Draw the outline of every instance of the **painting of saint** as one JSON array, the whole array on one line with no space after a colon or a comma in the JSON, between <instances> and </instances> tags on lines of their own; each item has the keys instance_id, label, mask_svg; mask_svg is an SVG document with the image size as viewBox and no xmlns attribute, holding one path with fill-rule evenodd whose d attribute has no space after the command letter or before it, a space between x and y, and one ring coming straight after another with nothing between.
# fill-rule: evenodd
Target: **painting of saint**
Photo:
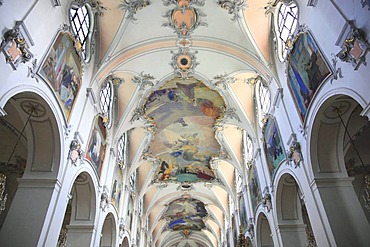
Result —
<instances>
[{"instance_id":1,"label":"painting of saint","mask_svg":"<svg viewBox=\"0 0 370 247\"><path fill-rule=\"evenodd\" d=\"M106 144L107 144L106 138L107 134L106 133L106 129L103 123L103 119L100 115L95 119L94 123L90 136L88 144L85 158L89 161L95 169L98 174L100 178L103 163L105 155Z\"/></svg>"},{"instance_id":2,"label":"painting of saint","mask_svg":"<svg viewBox=\"0 0 370 247\"><path fill-rule=\"evenodd\" d=\"M215 173L211 166L211 158L219 154L220 145L216 139L213 127L216 121L222 118L224 114L225 104L224 100L218 92L209 88L202 82L194 78L184 79L175 78L165 83L161 88L152 92L147 99L143 107L145 111L145 116L156 124L157 129L156 134L149 148L152 154L156 156L161 162L156 174L156 180L162 182L170 181L185 182L209 181L215 179Z\"/></svg>"},{"instance_id":3,"label":"painting of saint","mask_svg":"<svg viewBox=\"0 0 370 247\"><path fill-rule=\"evenodd\" d=\"M257 206L261 201L262 199L261 192L260 188L258 175L256 167L254 165L250 167L249 172L248 180L249 190L251 202L253 213L255 213Z\"/></svg>"},{"instance_id":4,"label":"painting of saint","mask_svg":"<svg viewBox=\"0 0 370 247\"><path fill-rule=\"evenodd\" d=\"M118 213L119 211L120 201L122 192L122 188L123 180L122 171L119 165L116 165L114 172L113 179L112 190L111 195L111 199L113 204L117 210Z\"/></svg>"},{"instance_id":5,"label":"painting of saint","mask_svg":"<svg viewBox=\"0 0 370 247\"><path fill-rule=\"evenodd\" d=\"M69 33L60 32L49 50L44 60L38 69L38 75L49 84L50 87L56 96L68 121L70 116L70 115L79 90L81 86L82 74L81 63L80 58L74 46L74 41Z\"/></svg>"},{"instance_id":6,"label":"painting of saint","mask_svg":"<svg viewBox=\"0 0 370 247\"><path fill-rule=\"evenodd\" d=\"M263 141L264 151L266 156L267 164L271 179L273 179L275 172L281 163L282 161L286 159L286 155L281 136L276 121L273 117L269 116L262 130L263 134Z\"/></svg>"},{"instance_id":7,"label":"painting of saint","mask_svg":"<svg viewBox=\"0 0 370 247\"><path fill-rule=\"evenodd\" d=\"M305 32L303 33L299 33L295 42L294 43L292 51L288 59L288 66L287 70L288 74L288 86L293 96L296 107L300 115L302 121L303 123L310 104L313 99L315 94L319 87L331 74L331 70L325 58L313 38L309 32Z\"/></svg>"}]
</instances>

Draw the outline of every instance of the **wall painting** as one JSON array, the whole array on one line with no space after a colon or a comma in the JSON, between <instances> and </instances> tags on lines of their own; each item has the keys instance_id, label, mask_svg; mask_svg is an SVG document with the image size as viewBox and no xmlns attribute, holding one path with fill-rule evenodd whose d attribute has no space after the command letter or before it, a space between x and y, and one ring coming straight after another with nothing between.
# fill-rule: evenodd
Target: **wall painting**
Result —
<instances>
[{"instance_id":1,"label":"wall painting","mask_svg":"<svg viewBox=\"0 0 370 247\"><path fill-rule=\"evenodd\" d=\"M59 102L64 115L68 122L77 96L81 86L82 76L81 60L74 46L75 42L70 34L65 32L59 32L56 38L47 53L37 71L37 73L42 79L46 81L56 96Z\"/></svg>"},{"instance_id":2,"label":"wall painting","mask_svg":"<svg viewBox=\"0 0 370 247\"><path fill-rule=\"evenodd\" d=\"M157 130L154 138L150 146L150 152L160 160L161 162L156 174L156 181L183 182L188 182L209 181L215 179L215 173L210 164L211 158L218 155L220 149L220 145L216 139L213 127L216 121L224 116L225 102L218 92L209 88L200 81L193 78L185 80L176 78L167 82L159 89L151 93L147 99L144 105L145 116L156 124Z\"/></svg>"},{"instance_id":3,"label":"wall painting","mask_svg":"<svg viewBox=\"0 0 370 247\"><path fill-rule=\"evenodd\" d=\"M243 233L245 234L247 230L248 225L248 221L246 211L245 202L243 194L239 196L239 211L240 221L242 228Z\"/></svg>"},{"instance_id":4,"label":"wall painting","mask_svg":"<svg viewBox=\"0 0 370 247\"><path fill-rule=\"evenodd\" d=\"M267 164L270 175L272 181L274 176L277 169L282 162L282 161L286 159L286 155L284 147L280 133L275 118L268 116L262 131L263 133L263 140L264 152L266 156Z\"/></svg>"},{"instance_id":5,"label":"wall painting","mask_svg":"<svg viewBox=\"0 0 370 247\"><path fill-rule=\"evenodd\" d=\"M171 202L168 207L164 215L168 222L168 228L171 230L179 230L183 231L186 230L190 230L199 231L205 228L205 224L204 219L208 214L205 208L205 204L197 199L187 198L181 198Z\"/></svg>"},{"instance_id":6,"label":"wall painting","mask_svg":"<svg viewBox=\"0 0 370 247\"><path fill-rule=\"evenodd\" d=\"M119 165L116 165L115 168L113 178L113 183L112 187L111 200L113 204L116 208L119 213L119 211L120 201L122 193L123 178L122 171Z\"/></svg>"},{"instance_id":7,"label":"wall painting","mask_svg":"<svg viewBox=\"0 0 370 247\"><path fill-rule=\"evenodd\" d=\"M249 170L249 175L248 180L250 196L253 213L255 214L258 204L260 203L262 199L261 190L259 182L259 179L256 167L253 165L252 165Z\"/></svg>"},{"instance_id":8,"label":"wall painting","mask_svg":"<svg viewBox=\"0 0 370 247\"><path fill-rule=\"evenodd\" d=\"M294 43L293 48L289 56L288 61L287 73L288 75L288 85L301 119L303 123L310 104L313 99L316 92L322 83L325 82L332 73L329 65L310 32L300 32L298 35Z\"/></svg>"},{"instance_id":9,"label":"wall painting","mask_svg":"<svg viewBox=\"0 0 370 247\"><path fill-rule=\"evenodd\" d=\"M95 169L97 173L99 178L100 178L101 173L104 160L105 156L107 141L107 137L106 128L103 122L103 117L99 116L95 118L94 124L91 131L88 143L86 152L85 153L85 157L92 165Z\"/></svg>"}]
</instances>

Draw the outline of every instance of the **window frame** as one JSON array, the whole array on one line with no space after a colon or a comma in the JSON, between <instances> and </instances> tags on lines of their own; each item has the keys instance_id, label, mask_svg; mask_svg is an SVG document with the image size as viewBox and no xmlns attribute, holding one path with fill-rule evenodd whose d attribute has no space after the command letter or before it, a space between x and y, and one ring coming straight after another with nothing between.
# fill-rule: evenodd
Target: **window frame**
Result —
<instances>
[{"instance_id":1,"label":"window frame","mask_svg":"<svg viewBox=\"0 0 370 247\"><path fill-rule=\"evenodd\" d=\"M276 14L274 20L274 31L276 36L277 44L277 49L278 57L281 62L285 61L288 55L288 51L289 49L286 44L288 40L293 41L293 37L296 35L299 24L299 11L298 4L293 0L288 4L283 3L285 2L280 2L276 7ZM287 30L286 41L281 37L285 29ZM290 22L288 26L287 24L286 26L288 18L294 20ZM294 7L295 11L291 11Z\"/></svg>"},{"instance_id":2,"label":"window frame","mask_svg":"<svg viewBox=\"0 0 370 247\"><path fill-rule=\"evenodd\" d=\"M107 128L110 128L112 124L113 112L113 111L114 91L112 82L108 80L104 82L100 88L99 95L99 103L100 109L104 118L108 118L104 121ZM103 94L104 93L106 88L108 88L108 89L107 93ZM104 97L104 100L101 99ZM104 109L107 108L106 110Z\"/></svg>"},{"instance_id":3,"label":"window frame","mask_svg":"<svg viewBox=\"0 0 370 247\"><path fill-rule=\"evenodd\" d=\"M258 117L260 125L261 129L263 125L262 121L264 118L269 112L271 108L271 93L270 89L267 84L262 78L258 78L257 84L256 87L256 98L258 109ZM268 103L264 103L262 102L262 98L265 99L268 99ZM261 94L261 91L262 89L265 89L263 96L263 98ZM263 107L263 105L265 105L268 107Z\"/></svg>"},{"instance_id":4,"label":"window frame","mask_svg":"<svg viewBox=\"0 0 370 247\"><path fill-rule=\"evenodd\" d=\"M93 12L91 6L88 2L81 4L77 2L72 2L69 9L68 14L69 23L70 25L72 34L81 42L81 47L85 48L82 51L84 63L88 63L91 59L92 51L92 37L93 37L95 21ZM86 19L87 16L89 24L87 28L82 30L82 26L79 27L82 32L88 31L86 35L85 36L83 32L83 36L85 37L84 41L81 41L79 32L76 29L76 24L74 20L77 18L79 23L77 24L81 25L80 16L79 14L78 16L78 10L82 8L85 8L87 13L82 15L84 15L84 20L82 21L82 25ZM75 10L74 16L72 18L72 11Z\"/></svg>"},{"instance_id":5,"label":"window frame","mask_svg":"<svg viewBox=\"0 0 370 247\"><path fill-rule=\"evenodd\" d=\"M127 141L127 134L125 131L120 137L117 143L117 161L121 168L121 169L125 169L126 165L126 159Z\"/></svg>"}]
</instances>

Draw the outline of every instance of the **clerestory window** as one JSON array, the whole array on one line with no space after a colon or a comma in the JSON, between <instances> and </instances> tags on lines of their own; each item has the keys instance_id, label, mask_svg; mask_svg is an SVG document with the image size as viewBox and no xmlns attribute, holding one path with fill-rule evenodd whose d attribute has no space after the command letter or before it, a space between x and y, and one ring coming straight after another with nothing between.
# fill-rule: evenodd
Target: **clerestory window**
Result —
<instances>
[{"instance_id":1,"label":"clerestory window","mask_svg":"<svg viewBox=\"0 0 370 247\"><path fill-rule=\"evenodd\" d=\"M111 127L112 119L111 121L112 115L113 95L113 88L110 81L106 81L101 88L100 93L100 105L101 111L104 117L104 122L108 129L109 128Z\"/></svg>"},{"instance_id":2,"label":"clerestory window","mask_svg":"<svg viewBox=\"0 0 370 247\"><path fill-rule=\"evenodd\" d=\"M293 41L293 36L297 28L298 22L298 10L297 6L293 0L289 5L282 3L280 6L277 16L277 25L278 43L278 48L279 58L282 62L286 59L288 51L287 48L287 43Z\"/></svg>"},{"instance_id":3,"label":"clerestory window","mask_svg":"<svg viewBox=\"0 0 370 247\"><path fill-rule=\"evenodd\" d=\"M89 4L80 5L77 3L72 3L70 10L70 23L73 33L77 38L81 44L82 48L82 53L86 62L90 60L91 49L90 46L93 28L94 21L92 17L93 16L91 12Z\"/></svg>"}]
</instances>

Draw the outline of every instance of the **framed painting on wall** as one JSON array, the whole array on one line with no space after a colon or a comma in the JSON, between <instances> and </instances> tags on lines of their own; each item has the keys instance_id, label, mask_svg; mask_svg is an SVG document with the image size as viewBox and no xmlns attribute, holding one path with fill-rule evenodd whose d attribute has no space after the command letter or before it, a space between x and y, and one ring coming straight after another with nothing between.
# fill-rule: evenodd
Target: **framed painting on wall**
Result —
<instances>
[{"instance_id":1,"label":"framed painting on wall","mask_svg":"<svg viewBox=\"0 0 370 247\"><path fill-rule=\"evenodd\" d=\"M115 168L114 172L111 196L111 199L113 204L117 210L118 213L119 211L120 201L122 193L123 178L122 171L119 165L116 165Z\"/></svg>"},{"instance_id":2,"label":"framed painting on wall","mask_svg":"<svg viewBox=\"0 0 370 247\"><path fill-rule=\"evenodd\" d=\"M239 211L240 221L242 228L243 233L244 235L247 231L248 223L246 211L244 196L242 194L239 198Z\"/></svg>"},{"instance_id":3,"label":"framed painting on wall","mask_svg":"<svg viewBox=\"0 0 370 247\"><path fill-rule=\"evenodd\" d=\"M258 175L256 167L253 165L252 165L249 170L249 173L248 180L251 203L254 215L257 208L257 205L261 202L262 198L261 192Z\"/></svg>"},{"instance_id":4,"label":"framed painting on wall","mask_svg":"<svg viewBox=\"0 0 370 247\"><path fill-rule=\"evenodd\" d=\"M105 126L103 122L103 118L101 116L97 116L95 119L94 124L90 133L89 141L87 147L87 149L85 153L85 157L92 165L95 169L97 173L99 178L100 178L101 173L105 155L107 140L107 135Z\"/></svg>"},{"instance_id":5,"label":"framed painting on wall","mask_svg":"<svg viewBox=\"0 0 370 247\"><path fill-rule=\"evenodd\" d=\"M75 41L69 33L60 31L57 35L37 70L37 74L49 85L57 99L67 121L68 122L77 96L82 83L82 76L81 59L75 47Z\"/></svg>"},{"instance_id":6,"label":"framed painting on wall","mask_svg":"<svg viewBox=\"0 0 370 247\"><path fill-rule=\"evenodd\" d=\"M268 116L268 117L262 131L263 135L263 143L264 151L266 158L268 169L272 180L279 165L286 159L286 155L284 147L280 133L277 124L276 120L272 116Z\"/></svg>"},{"instance_id":7,"label":"framed painting on wall","mask_svg":"<svg viewBox=\"0 0 370 247\"><path fill-rule=\"evenodd\" d=\"M288 86L293 98L302 122L304 122L310 105L318 89L332 74L332 70L323 54L309 31L304 32L300 32L294 42L292 50L288 58L287 73Z\"/></svg>"}]
</instances>

